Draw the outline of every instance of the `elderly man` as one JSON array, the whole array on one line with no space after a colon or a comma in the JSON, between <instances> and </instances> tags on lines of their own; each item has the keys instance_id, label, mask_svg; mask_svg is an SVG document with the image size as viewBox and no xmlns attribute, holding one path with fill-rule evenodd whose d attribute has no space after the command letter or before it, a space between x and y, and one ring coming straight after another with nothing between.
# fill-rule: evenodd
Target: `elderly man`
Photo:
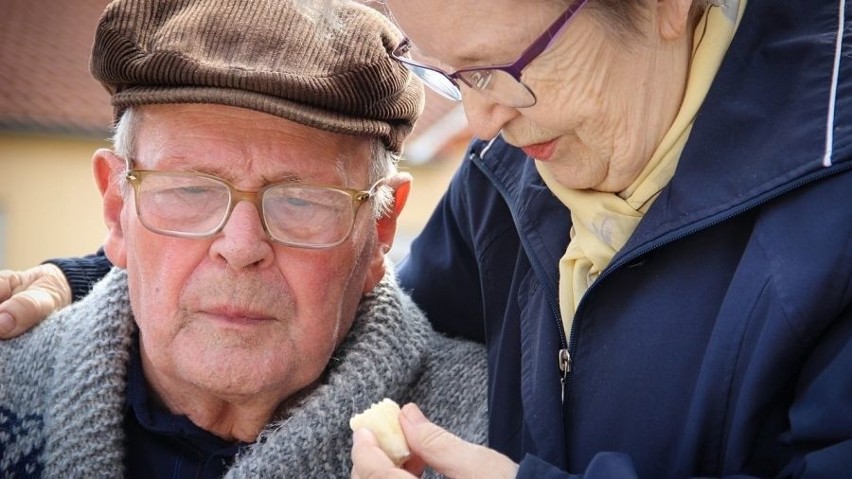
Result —
<instances>
[{"instance_id":1,"label":"elderly man","mask_svg":"<svg viewBox=\"0 0 852 479\"><path fill-rule=\"evenodd\" d=\"M84 299L16 339L0 343L0 475L6 477L277 477L348 477L351 440L348 418L386 396L401 402L416 400L434 419L471 441L485 441L485 358L480 346L438 336L396 284L384 261L410 181L395 171L394 159L422 106L422 89L388 54L401 38L379 13L351 2L338 4L334 14L320 13L304 0L205 0L195 1L119 0L108 7L99 24L92 57L92 73L110 91L118 117L113 150L97 150L92 161L108 229L104 250L116 268Z\"/></svg>"}]
</instances>

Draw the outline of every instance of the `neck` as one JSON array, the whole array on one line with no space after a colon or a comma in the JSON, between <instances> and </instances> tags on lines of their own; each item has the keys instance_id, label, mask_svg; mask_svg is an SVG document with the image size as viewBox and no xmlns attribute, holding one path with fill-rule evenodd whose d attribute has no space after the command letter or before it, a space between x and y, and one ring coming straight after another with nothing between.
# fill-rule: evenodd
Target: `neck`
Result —
<instances>
[{"instance_id":1,"label":"neck","mask_svg":"<svg viewBox=\"0 0 852 479\"><path fill-rule=\"evenodd\" d=\"M148 381L152 398L162 407L172 413L186 416L197 426L220 438L230 441L238 441L250 443L255 441L263 428L267 425L277 409L277 404L259 403L256 399L242 398L225 398L199 394L172 392Z\"/></svg>"},{"instance_id":2,"label":"neck","mask_svg":"<svg viewBox=\"0 0 852 479\"><path fill-rule=\"evenodd\" d=\"M146 363L143 355L143 371L149 394L149 399L155 402L161 407L173 414L183 415L190 419L195 425L224 440L251 443L256 441L260 433L273 419L278 412L287 408L301 397L301 392L283 400L279 391L259 391L252 394L231 394L221 391L214 391L194 385L190 385L167 376L150 373L154 369ZM311 390L310 386L304 390Z\"/></svg>"}]
</instances>

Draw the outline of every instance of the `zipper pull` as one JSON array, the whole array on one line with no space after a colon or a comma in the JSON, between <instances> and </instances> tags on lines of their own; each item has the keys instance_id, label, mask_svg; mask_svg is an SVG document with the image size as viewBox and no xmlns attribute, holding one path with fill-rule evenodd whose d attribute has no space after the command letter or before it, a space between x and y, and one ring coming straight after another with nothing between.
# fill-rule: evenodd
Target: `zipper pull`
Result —
<instances>
[{"instance_id":1,"label":"zipper pull","mask_svg":"<svg viewBox=\"0 0 852 479\"><path fill-rule=\"evenodd\" d=\"M558 353L558 363L559 369L562 374L560 378L561 388L561 401L564 406L565 394L566 382L567 376L571 369L571 359L569 351L566 349L560 349Z\"/></svg>"}]
</instances>

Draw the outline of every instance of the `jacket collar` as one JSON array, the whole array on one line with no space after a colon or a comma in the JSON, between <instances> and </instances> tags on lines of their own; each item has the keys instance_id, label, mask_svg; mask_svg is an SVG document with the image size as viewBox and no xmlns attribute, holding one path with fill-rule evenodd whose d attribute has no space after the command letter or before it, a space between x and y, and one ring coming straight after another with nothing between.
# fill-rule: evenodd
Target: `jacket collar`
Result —
<instances>
[{"instance_id":1,"label":"jacket collar","mask_svg":"<svg viewBox=\"0 0 852 479\"><path fill-rule=\"evenodd\" d=\"M533 162L521 150L506 143L500 136L488 142L477 141L472 144L468 156L482 171L499 191L507 203L526 254L536 272L545 276L541 283L545 288L554 305L557 304L558 271L556 266L564 253L569 239L571 225L570 212L550 191L544 183ZM558 317L558 311L554 311L554 315Z\"/></svg>"},{"instance_id":2,"label":"jacket collar","mask_svg":"<svg viewBox=\"0 0 852 479\"><path fill-rule=\"evenodd\" d=\"M658 198L622 253L640 250L664 236L676 236L741 212L821 177L850 169L852 161L852 62L839 62L843 44L852 45L850 33L838 38L838 30L843 30L845 19L839 14L846 0L822 0L818 2L776 2L769 0L750 0L739 28L699 113L672 180Z\"/></svg>"}]
</instances>

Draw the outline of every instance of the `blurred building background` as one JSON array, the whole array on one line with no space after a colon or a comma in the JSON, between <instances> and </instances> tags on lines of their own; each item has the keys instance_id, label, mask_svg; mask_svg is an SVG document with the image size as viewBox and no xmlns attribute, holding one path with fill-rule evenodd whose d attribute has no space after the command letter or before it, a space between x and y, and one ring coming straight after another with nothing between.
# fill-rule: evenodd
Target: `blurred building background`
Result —
<instances>
[{"instance_id":1,"label":"blurred building background","mask_svg":"<svg viewBox=\"0 0 852 479\"><path fill-rule=\"evenodd\" d=\"M112 111L107 93L88 73L88 60L96 23L108 0L0 0L0 268L22 269L53 257L81 255L96 251L104 237L100 198L92 176L90 161L95 148L107 147ZM427 92L427 109L406 146L406 158L399 167L415 176L414 186L399 226L397 242L391 253L397 259L404 255L410 242L423 226L457 166L469 137L460 105L450 103Z\"/></svg>"}]
</instances>

